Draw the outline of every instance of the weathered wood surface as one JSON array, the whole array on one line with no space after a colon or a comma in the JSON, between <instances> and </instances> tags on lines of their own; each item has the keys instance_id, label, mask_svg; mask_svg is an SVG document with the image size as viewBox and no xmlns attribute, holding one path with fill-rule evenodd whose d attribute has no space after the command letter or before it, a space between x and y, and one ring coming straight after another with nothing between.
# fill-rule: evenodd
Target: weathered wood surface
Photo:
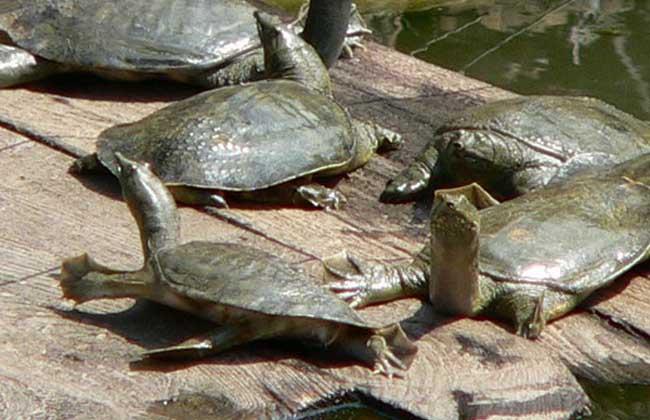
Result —
<instances>
[{"instance_id":1,"label":"weathered wood surface","mask_svg":"<svg viewBox=\"0 0 650 420\"><path fill-rule=\"evenodd\" d=\"M531 341L514 336L508 327L489 320L443 318L432 313L428 305L412 299L362 311L369 319L389 321L404 319L403 326L421 349L405 380L371 376L366 367L291 343L254 343L200 363L141 370L128 364L142 349L171 344L210 327L206 322L157 305L129 300L86 303L76 310L61 300L55 276L63 258L86 252L106 264L135 269L141 262L137 229L120 197L117 182L107 177L76 178L66 173L72 157L37 142L38 136L64 144L68 150L93 151L93 137L110 125L134 120L168 103L193 93L192 89L164 84L127 85L84 78L33 85L28 88L0 91L0 122L6 129L0 130L0 281L0 412L3 418L30 417L156 418L184 411L237 417L279 417L291 415L325 398L356 391L416 416L431 418L530 416L540 418L563 418L585 406L587 401L573 374L601 381L650 383L650 282L643 267L592 298L582 309L548 326L541 340ZM446 116L470 105L505 97L511 94L374 45L355 59L341 63L333 72L337 97L355 113L403 132L409 143L389 158L381 157L338 183L349 199L348 209L336 213L245 206L213 215L191 208L181 209L183 238L240 241L271 251L308 270L318 282L324 277L317 259L348 249L364 259L403 260L419 249L426 235L422 205L383 205L376 200L386 180L419 150ZM164 405L156 401L182 401Z\"/></svg>"}]
</instances>

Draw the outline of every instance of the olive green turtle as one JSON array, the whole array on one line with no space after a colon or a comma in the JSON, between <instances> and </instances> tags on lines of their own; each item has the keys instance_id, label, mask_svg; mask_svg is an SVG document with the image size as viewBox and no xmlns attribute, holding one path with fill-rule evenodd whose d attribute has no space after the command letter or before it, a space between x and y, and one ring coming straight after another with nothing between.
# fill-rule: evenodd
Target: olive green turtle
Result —
<instances>
[{"instance_id":1,"label":"olive green turtle","mask_svg":"<svg viewBox=\"0 0 650 420\"><path fill-rule=\"evenodd\" d=\"M331 288L356 307L406 296L427 296L436 310L450 314L472 316L479 314L492 314L512 321L520 335L533 338L538 336L546 323L568 312L595 290L611 283L623 273L650 256L650 229L646 226L650 216L650 153L620 164L581 173L569 180L546 187L497 205L477 184L450 190L437 190L431 216L431 241L410 263L392 266L382 265L368 266L352 258L359 273L346 272L331 266L329 270L345 279L331 284Z\"/></svg>"},{"instance_id":2,"label":"olive green turtle","mask_svg":"<svg viewBox=\"0 0 650 420\"><path fill-rule=\"evenodd\" d=\"M413 163L389 182L381 196L381 201L392 202L412 200L430 189L461 186L473 182L478 183L497 199L509 199L556 181L560 181L584 169L620 162L650 151L650 125L599 100L585 97L528 96L494 102L468 110L439 128L431 141Z\"/></svg>"},{"instance_id":3,"label":"olive green turtle","mask_svg":"<svg viewBox=\"0 0 650 420\"><path fill-rule=\"evenodd\" d=\"M256 8L245 0L115 0L111 1L95 0L4 0L0 6L0 87L6 87L47 77L52 74L75 72L90 72L113 79L134 80L164 78L206 87L213 87L259 79L263 74L263 57L260 50L253 15ZM305 39L314 45L328 67L334 63L341 50L341 40L347 33L350 45L358 44L360 37L369 32L349 0L313 0L304 27ZM294 27L295 32L301 32L303 19L299 19Z\"/></svg>"},{"instance_id":4,"label":"olive green turtle","mask_svg":"<svg viewBox=\"0 0 650 420\"><path fill-rule=\"evenodd\" d=\"M339 208L346 200L341 193L317 184L309 184L310 178L336 175L351 171L365 164L379 147L397 147L401 142L401 137L389 130L354 119L331 98L330 81L327 71L312 48L302 39L282 26L274 26L270 18L258 12L258 27L265 51L266 69L274 79L241 86L232 86L211 90L167 106L139 121L110 128L99 134L96 153L83 157L74 164L73 170L82 171L106 168L116 175L118 170L113 154L118 151L131 159L147 162L179 201L187 204L225 206L225 195L241 199L286 204L308 204L325 208Z\"/></svg>"},{"instance_id":5,"label":"olive green turtle","mask_svg":"<svg viewBox=\"0 0 650 420\"><path fill-rule=\"evenodd\" d=\"M389 376L400 375L408 366L417 350L397 324L375 327L370 326L332 292L316 285L303 273L281 259L261 250L240 244L199 241L180 244L178 215L174 200L162 182L143 164L128 160L117 153L116 158L124 198L139 226L145 265L138 271L122 271L102 266L86 255L66 260L62 263L60 284L65 297L80 303L95 299L128 297L149 299L205 318L222 325L204 337L190 340L175 346L147 352L146 357L158 359L180 359L205 357L253 340L276 338L295 338L344 350L358 359L374 366L375 370Z\"/></svg>"}]
</instances>

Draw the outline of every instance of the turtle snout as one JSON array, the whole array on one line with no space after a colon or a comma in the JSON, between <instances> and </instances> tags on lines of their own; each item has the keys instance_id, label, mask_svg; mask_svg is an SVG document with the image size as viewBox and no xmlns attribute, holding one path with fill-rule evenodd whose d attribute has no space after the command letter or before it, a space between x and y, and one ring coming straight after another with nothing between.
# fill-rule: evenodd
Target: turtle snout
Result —
<instances>
[{"instance_id":1,"label":"turtle snout","mask_svg":"<svg viewBox=\"0 0 650 420\"><path fill-rule=\"evenodd\" d=\"M275 38L279 32L277 26L280 22L276 22L272 16L263 12L255 11L254 14L257 23L257 27L259 36L262 40Z\"/></svg>"},{"instance_id":2,"label":"turtle snout","mask_svg":"<svg viewBox=\"0 0 650 420\"><path fill-rule=\"evenodd\" d=\"M124 177L129 175L136 171L138 166L137 162L131 160L122 155L120 152L116 152L114 155L117 162L117 167L119 171L120 177Z\"/></svg>"},{"instance_id":3,"label":"turtle snout","mask_svg":"<svg viewBox=\"0 0 650 420\"><path fill-rule=\"evenodd\" d=\"M380 141L380 145L379 145L382 150L395 150L399 148L403 143L403 137L399 134L395 132L388 130L384 130L381 136Z\"/></svg>"}]
</instances>

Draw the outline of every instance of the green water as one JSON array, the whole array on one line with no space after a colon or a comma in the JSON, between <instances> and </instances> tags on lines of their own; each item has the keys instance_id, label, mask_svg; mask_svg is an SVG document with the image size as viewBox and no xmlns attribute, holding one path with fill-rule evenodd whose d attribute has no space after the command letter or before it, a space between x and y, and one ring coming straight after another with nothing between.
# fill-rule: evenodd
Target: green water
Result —
<instances>
[{"instance_id":1,"label":"green water","mask_svg":"<svg viewBox=\"0 0 650 420\"><path fill-rule=\"evenodd\" d=\"M647 40L650 26L650 1L618 0L583 0L565 1L527 0L357 0L375 34L376 39L405 53L521 94L562 94L595 96L613 104L641 118L650 119L650 44ZM302 0L266 0L295 10Z\"/></svg>"}]
</instances>

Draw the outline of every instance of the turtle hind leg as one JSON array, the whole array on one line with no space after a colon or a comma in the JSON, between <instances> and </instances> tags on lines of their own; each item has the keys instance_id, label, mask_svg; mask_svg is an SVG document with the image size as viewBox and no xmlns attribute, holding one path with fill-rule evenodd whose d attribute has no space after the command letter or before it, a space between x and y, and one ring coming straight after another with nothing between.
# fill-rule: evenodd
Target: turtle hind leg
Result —
<instances>
[{"instance_id":1,"label":"turtle hind leg","mask_svg":"<svg viewBox=\"0 0 650 420\"><path fill-rule=\"evenodd\" d=\"M146 297L149 293L151 281L149 275L144 271L122 271L114 270L99 264L87 255L87 253L77 257L67 259L63 261L60 276L60 284L64 297L73 300L77 303L81 303L91 300L104 298L141 297Z\"/></svg>"},{"instance_id":2,"label":"turtle hind leg","mask_svg":"<svg viewBox=\"0 0 650 420\"><path fill-rule=\"evenodd\" d=\"M178 185L167 185L168 188L176 201L187 205L200 206L208 206L220 208L228 208L228 205L225 199L219 194L212 190Z\"/></svg>"},{"instance_id":3,"label":"turtle hind leg","mask_svg":"<svg viewBox=\"0 0 650 420\"><path fill-rule=\"evenodd\" d=\"M537 299L530 304L522 304L523 307L516 311L515 316L515 322L517 330L517 335L527 338L533 339L538 337L546 324L546 320L544 310L544 302L545 292L542 292Z\"/></svg>"},{"instance_id":4,"label":"turtle hind leg","mask_svg":"<svg viewBox=\"0 0 650 420\"><path fill-rule=\"evenodd\" d=\"M258 190L233 193L240 199L248 201L262 203L278 205L294 205L321 208L328 210L337 210L343 207L347 201L344 195L338 191L315 183L299 185L295 183L287 183L269 188Z\"/></svg>"},{"instance_id":5,"label":"turtle hind leg","mask_svg":"<svg viewBox=\"0 0 650 420\"><path fill-rule=\"evenodd\" d=\"M42 79L54 74L64 72L66 68L59 64L39 58L22 49L7 45L0 45L0 88L8 87Z\"/></svg>"},{"instance_id":6,"label":"turtle hind leg","mask_svg":"<svg viewBox=\"0 0 650 420\"><path fill-rule=\"evenodd\" d=\"M154 350L143 353L143 357L158 360L187 360L204 358L224 351L232 347L260 339L266 339L279 336L286 332L287 324L281 320L275 320L262 317L261 319L250 320L221 326L200 338L193 338L177 345Z\"/></svg>"}]
</instances>

